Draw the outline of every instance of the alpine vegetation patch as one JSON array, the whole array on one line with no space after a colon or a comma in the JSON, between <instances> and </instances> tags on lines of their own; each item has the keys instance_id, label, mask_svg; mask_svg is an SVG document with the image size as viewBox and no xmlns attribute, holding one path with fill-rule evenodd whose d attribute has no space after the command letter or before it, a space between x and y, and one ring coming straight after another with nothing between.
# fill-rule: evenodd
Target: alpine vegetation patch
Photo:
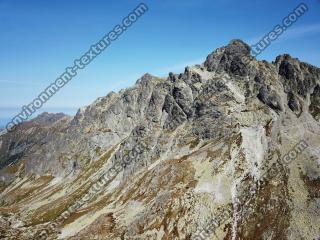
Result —
<instances>
[{"instance_id":1,"label":"alpine vegetation patch","mask_svg":"<svg viewBox=\"0 0 320 240\"><path fill-rule=\"evenodd\" d=\"M195 240L204 240L209 238L215 232L216 228L229 219L231 215L231 211L228 209L224 209L220 212L218 212L218 214L216 216L206 223L206 224L202 229L198 230L198 233L192 238Z\"/></svg>"},{"instance_id":2,"label":"alpine vegetation patch","mask_svg":"<svg viewBox=\"0 0 320 240\"><path fill-rule=\"evenodd\" d=\"M309 146L307 142L303 140L302 140L299 142L291 149L280 159L272 165L270 169L262 176L261 182L265 182L269 179L273 179L275 177L279 174L279 169L283 169L283 165L292 163L304 150L308 148L308 146Z\"/></svg>"},{"instance_id":3,"label":"alpine vegetation patch","mask_svg":"<svg viewBox=\"0 0 320 240\"><path fill-rule=\"evenodd\" d=\"M307 149L309 145L305 140L301 140L281 158L268 169L261 177L259 181L259 187L260 189L268 182L279 174L280 169L283 169L283 164L288 164L295 160L301 153ZM230 215L229 210L225 210L221 213L217 214L217 216L210 220L206 225L206 226L199 231L198 232L193 239L198 240L203 240L208 239L214 234L215 230L229 219ZM252 185L245 191L249 193L253 193L257 191L256 186ZM275 204L273 199L267 206L270 207ZM248 201L244 202L243 207L247 206L251 199ZM243 199L239 198L237 202L243 202Z\"/></svg>"},{"instance_id":4,"label":"alpine vegetation patch","mask_svg":"<svg viewBox=\"0 0 320 240\"><path fill-rule=\"evenodd\" d=\"M66 68L64 72L52 83L43 91L30 103L27 105L23 106L21 112L14 117L6 126L7 131L13 131L16 127L18 125L27 120L39 109L54 95L62 88L72 79L77 75L78 71L85 68L89 64L110 45L114 41L128 29L134 23L145 13L148 11L148 7L145 3L141 3L130 13L124 18L123 18L121 23L116 25L112 30L105 35L98 42L94 44L78 59L74 59L74 65Z\"/></svg>"},{"instance_id":5,"label":"alpine vegetation patch","mask_svg":"<svg viewBox=\"0 0 320 240\"><path fill-rule=\"evenodd\" d=\"M71 214L75 212L91 200L109 183L115 178L117 174L121 172L124 168L132 163L136 159L138 155L144 152L148 147L142 142L133 147L129 152L129 153L122 158L122 161L115 161L112 165L98 180L98 181L93 184L85 195L70 206L54 221L52 222L43 229L42 229L36 239L41 240L45 240L50 233L54 232L56 228L64 222Z\"/></svg>"}]
</instances>

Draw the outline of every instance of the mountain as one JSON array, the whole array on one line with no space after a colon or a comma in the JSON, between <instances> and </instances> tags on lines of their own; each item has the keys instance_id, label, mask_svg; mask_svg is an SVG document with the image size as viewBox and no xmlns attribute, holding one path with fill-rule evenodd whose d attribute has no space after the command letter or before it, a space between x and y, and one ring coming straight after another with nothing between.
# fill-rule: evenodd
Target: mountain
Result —
<instances>
[{"instance_id":1,"label":"mountain","mask_svg":"<svg viewBox=\"0 0 320 240\"><path fill-rule=\"evenodd\" d=\"M0 193L0 236L5 239L223 239L317 239L320 235L320 176L319 161L320 125L319 121L320 83L320 69L286 54L277 57L274 62L259 61L250 55L250 47L240 40L233 40L226 46L217 49L208 56L203 64L188 67L180 74L169 73L168 78L161 78L147 74L138 79L134 86L116 93L112 92L88 106L80 109L74 117L46 114L21 125L13 132L0 136Z\"/></svg>"},{"instance_id":2,"label":"mountain","mask_svg":"<svg viewBox=\"0 0 320 240\"><path fill-rule=\"evenodd\" d=\"M45 135L50 134L48 133L55 130L55 126L60 124L58 122L65 122L68 118L68 116L62 113L52 114L46 112L39 115L35 118L18 126L16 131L10 132L4 135L0 136L0 168L11 164L15 162L20 162L22 157L27 153L29 149L36 145L41 145L45 143ZM14 175L9 174L10 177ZM6 174L2 174L5 176L6 176Z\"/></svg>"}]
</instances>

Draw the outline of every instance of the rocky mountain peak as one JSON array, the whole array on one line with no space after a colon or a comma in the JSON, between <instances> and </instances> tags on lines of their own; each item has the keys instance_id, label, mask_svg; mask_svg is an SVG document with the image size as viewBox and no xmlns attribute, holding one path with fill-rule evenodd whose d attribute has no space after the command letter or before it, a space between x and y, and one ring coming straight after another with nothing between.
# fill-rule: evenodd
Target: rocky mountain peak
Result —
<instances>
[{"instance_id":1,"label":"rocky mountain peak","mask_svg":"<svg viewBox=\"0 0 320 240\"><path fill-rule=\"evenodd\" d=\"M233 40L226 46L220 48L209 54L204 64L186 67L184 72L179 74L171 73L164 79L146 73L131 87L98 99L88 106L80 109L74 117L44 113L34 120L23 124L17 131L0 136L0 233L9 239L36 239L43 230L47 233L46 239L200 239L210 231L219 239L315 239L319 236L320 216L319 196L320 171L316 161L320 155L320 81L319 68L282 54L272 63L257 60L250 56L250 47L240 40ZM210 225L222 210L224 217L213 230ZM250 64L246 64L245 58L250 58Z\"/></svg>"},{"instance_id":2,"label":"rocky mountain peak","mask_svg":"<svg viewBox=\"0 0 320 240\"><path fill-rule=\"evenodd\" d=\"M239 39L233 39L235 40L231 40L229 44L223 48L225 48L225 53L229 55L236 55L241 56L246 55L246 56L250 55L251 48L248 44L243 41Z\"/></svg>"},{"instance_id":3,"label":"rocky mountain peak","mask_svg":"<svg viewBox=\"0 0 320 240\"><path fill-rule=\"evenodd\" d=\"M136 84L145 84L153 78L154 78L154 76L148 73L146 73L140 77L136 82Z\"/></svg>"},{"instance_id":4,"label":"rocky mountain peak","mask_svg":"<svg viewBox=\"0 0 320 240\"><path fill-rule=\"evenodd\" d=\"M51 124L65 117L67 117L69 116L65 114L61 112L62 113L51 113L45 112L40 114L35 118L32 120L40 124L48 125L46 124Z\"/></svg>"},{"instance_id":5,"label":"rocky mountain peak","mask_svg":"<svg viewBox=\"0 0 320 240\"><path fill-rule=\"evenodd\" d=\"M236 39L231 41L226 47L219 48L207 56L206 60L203 65L210 71L223 72L223 71L233 75L237 75L244 76L248 75L249 70L247 64L245 63L245 59L252 58L250 54L251 49L249 45L245 43L241 40Z\"/></svg>"}]
</instances>

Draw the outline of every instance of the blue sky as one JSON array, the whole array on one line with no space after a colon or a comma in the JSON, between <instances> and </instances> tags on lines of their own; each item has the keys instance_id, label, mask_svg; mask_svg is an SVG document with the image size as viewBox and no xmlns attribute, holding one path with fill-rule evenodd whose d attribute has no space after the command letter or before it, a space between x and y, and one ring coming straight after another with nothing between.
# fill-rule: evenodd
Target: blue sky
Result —
<instances>
[{"instance_id":1,"label":"blue sky","mask_svg":"<svg viewBox=\"0 0 320 240\"><path fill-rule=\"evenodd\" d=\"M298 5L301 1L289 0L276 1L244 0L164 0L160 1L145 1L150 10L134 24L87 67L45 104L44 111L73 113L78 107L91 104L96 98L132 85L143 74L148 72L154 75L166 76L169 71L182 72L185 66L203 62L206 56L216 48L227 44L231 39L240 38L252 44L267 33ZM140 2L132 0L122 1L82 0L0 0L0 50L0 123L18 113L20 107L29 103L53 81L84 52L117 24ZM274 60L277 55L286 53L320 67L320 1L305 1L310 10L303 16L286 32L260 55L260 59Z\"/></svg>"}]
</instances>

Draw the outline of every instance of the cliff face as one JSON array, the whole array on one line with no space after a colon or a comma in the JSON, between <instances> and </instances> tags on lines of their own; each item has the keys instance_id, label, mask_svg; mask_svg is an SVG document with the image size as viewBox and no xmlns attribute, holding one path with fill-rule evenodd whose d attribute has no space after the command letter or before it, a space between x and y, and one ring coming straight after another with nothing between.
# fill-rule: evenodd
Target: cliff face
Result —
<instances>
[{"instance_id":1,"label":"cliff face","mask_svg":"<svg viewBox=\"0 0 320 240\"><path fill-rule=\"evenodd\" d=\"M209 55L203 64L185 68L185 73L177 74L170 73L167 79L144 74L133 87L98 99L90 106L80 109L74 118L64 116L40 117L36 120L22 124L16 131L0 136L0 157L2 181L0 187L0 236L10 239L26 239L35 238L45 231L47 239L264 239L314 239L320 236L320 206L319 147L320 137L319 110L320 96L320 69L286 55L281 55L272 63L257 60L250 56L250 47L239 40L234 40L228 45L218 49ZM217 217L220 223L213 227L212 222ZM218 217L220 212L225 212L224 217ZM243 59L251 59L247 65ZM93 193L89 199L87 192ZM70 208L80 202L77 207Z\"/></svg>"}]
</instances>

